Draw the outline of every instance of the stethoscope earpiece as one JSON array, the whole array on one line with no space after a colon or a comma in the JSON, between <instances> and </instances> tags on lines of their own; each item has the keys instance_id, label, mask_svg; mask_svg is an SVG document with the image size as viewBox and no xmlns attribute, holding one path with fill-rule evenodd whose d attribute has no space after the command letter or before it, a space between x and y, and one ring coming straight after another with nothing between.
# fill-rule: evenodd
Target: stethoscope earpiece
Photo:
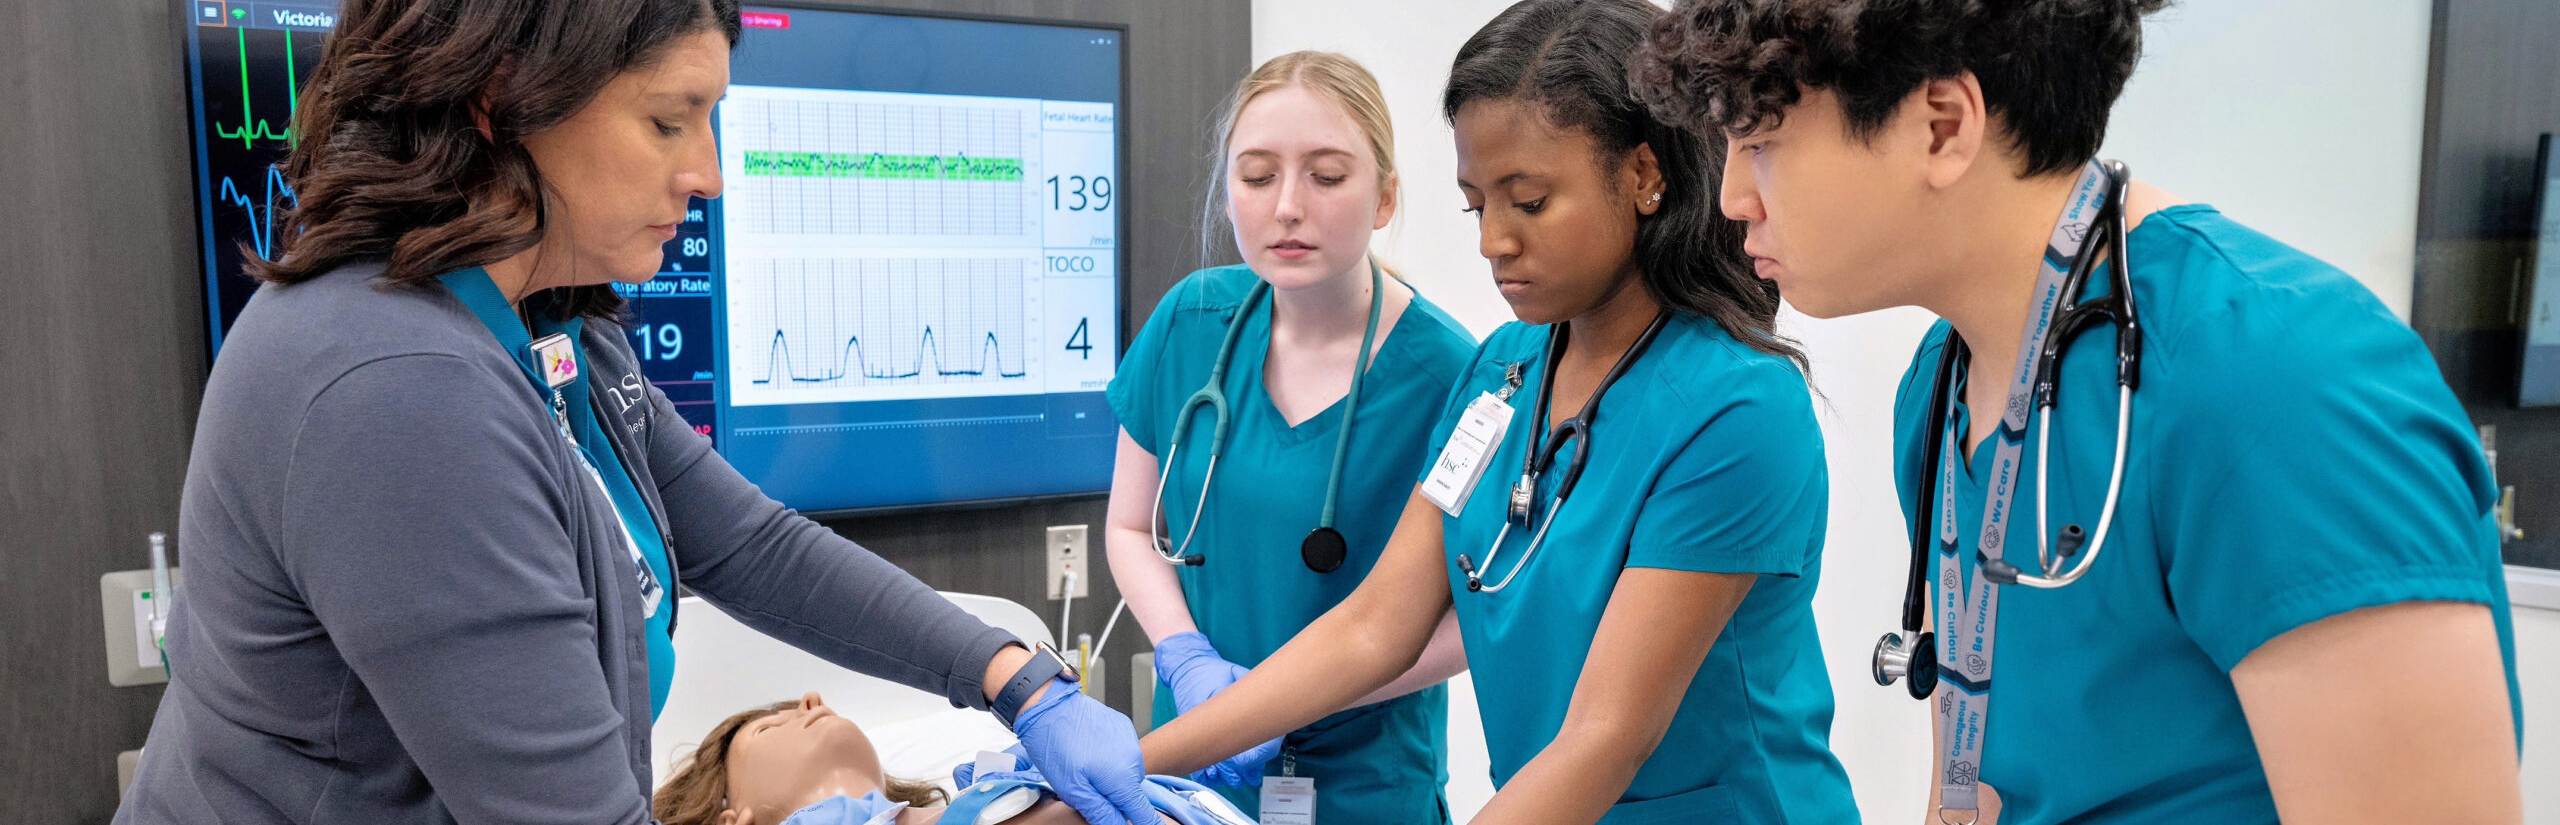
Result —
<instances>
[{"instance_id":1,"label":"stethoscope earpiece","mask_svg":"<svg viewBox=\"0 0 2560 825\"><path fill-rule=\"evenodd\" d=\"M2089 223L2084 245L2070 252L2048 247L2048 257L2067 255L2069 262L2054 289L2064 300L2046 322L2047 337L2034 347L2020 386L2011 388L2012 413L2032 407L2042 426L2003 421L2004 430L2022 439L2031 428L2035 433L2034 508L2039 570L2031 574L1995 555L1976 550L1977 575L1996 586L2025 585L2041 589L2063 588L2085 575L2104 548L2120 499L2127 456L2132 394L2139 379L2140 329L2126 246L2129 233L2125 201L2130 172L2120 161L2100 164L2107 183L2102 207ZM2068 524L2048 543L2046 524L2052 412L2057 403L2062 358L2076 334L2110 324L2116 336L2118 399L2113 459L2094 535L2079 524ZM1907 676L1912 697L1926 700L1937 685L1938 667L1934 634L1921 630L1928 619L1929 590L1937 580L1928 573L1934 525L1944 532L1935 539L1951 552L1940 561L1952 588L1955 529L1946 509L1952 506L1952 470L1943 453L1955 438L1949 431L1951 407L1968 351L1960 335L1948 333L1931 387L1918 482L1919 514L1911 523L1910 570L1905 590L1901 632L1885 634L1874 653L1874 675L1881 686ZM2109 266L2109 295L2085 301L2082 296L2100 258L2101 245ZM1991 512L2007 512L2006 495L2014 494L2014 481L1985 505ZM1988 634L1969 641L1959 633L1959 644L1987 643ZM2002 447L2013 454L2020 446L2013 440Z\"/></svg>"}]
</instances>

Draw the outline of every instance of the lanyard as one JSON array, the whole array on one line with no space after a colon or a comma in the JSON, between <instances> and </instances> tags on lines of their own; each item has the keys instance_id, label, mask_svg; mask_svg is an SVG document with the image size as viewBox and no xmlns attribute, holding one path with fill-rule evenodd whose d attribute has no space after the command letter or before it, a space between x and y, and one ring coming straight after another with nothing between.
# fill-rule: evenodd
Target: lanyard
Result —
<instances>
[{"instance_id":1,"label":"lanyard","mask_svg":"<svg viewBox=\"0 0 2560 825\"><path fill-rule=\"evenodd\" d=\"M575 405L587 414L573 416L566 390L584 397L584 377L575 357L575 341L582 331L583 319L572 319L561 324L558 334L536 342L508 300L483 270L475 267L445 274L439 279L489 330L502 349L512 357L537 394L547 396L563 435L582 445L598 435L591 410ZM569 344L565 350L557 348L561 338ZM555 373L567 379L555 383L552 377ZM565 362L557 357L566 354Z\"/></svg>"},{"instance_id":2,"label":"lanyard","mask_svg":"<svg viewBox=\"0 0 2560 825\"><path fill-rule=\"evenodd\" d=\"M605 437L588 397L586 376L576 357L584 319L573 318L558 324L556 332L536 341L511 304L481 267L449 272L438 279L477 317L514 361L538 394L547 394L560 434L571 443L573 456L598 488L615 517L636 570L637 587L643 599L641 609L643 616L654 616L665 592L641 547L598 463L615 454L613 446Z\"/></svg>"},{"instance_id":3,"label":"lanyard","mask_svg":"<svg viewBox=\"0 0 2560 825\"><path fill-rule=\"evenodd\" d=\"M1937 626L1942 640L1937 654L1945 693L1938 700L1939 744L1940 822L1952 811L1969 815L1960 825L1978 820L1978 791L1998 616L1998 591L1977 565L1969 579L1962 578L1954 493L1954 467L1968 458L1951 428L1931 435L1946 440L1939 464ZM1985 559L2003 558L2006 525L2013 512L2034 390L2035 366L2063 297L2063 289L2103 206L2109 177L2092 161L2074 187L2050 239L2032 294L2034 303L2016 359L1988 473L1978 552ZM1959 403L1960 394L1949 392L1948 405ZM1967 582L1963 592L1955 588L1959 579Z\"/></svg>"}]
</instances>

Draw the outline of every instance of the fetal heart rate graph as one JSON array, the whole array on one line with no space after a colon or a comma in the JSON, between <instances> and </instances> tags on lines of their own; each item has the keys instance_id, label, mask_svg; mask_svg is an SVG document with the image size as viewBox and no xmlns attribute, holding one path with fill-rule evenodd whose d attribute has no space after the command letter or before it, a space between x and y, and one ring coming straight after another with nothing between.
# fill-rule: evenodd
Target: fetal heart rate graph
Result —
<instances>
[{"instance_id":1,"label":"fetal heart rate graph","mask_svg":"<svg viewBox=\"0 0 2560 825\"><path fill-rule=\"evenodd\" d=\"M749 234L891 238L956 237L1037 245L1039 181L1029 174L1028 155L1038 142L1039 101L741 86L733 88L721 111L724 166L730 185L729 232Z\"/></svg>"},{"instance_id":2,"label":"fetal heart rate graph","mask_svg":"<svg viewBox=\"0 0 2560 825\"><path fill-rule=\"evenodd\" d=\"M236 315L255 287L243 272L243 247L261 257L273 257L284 212L297 204L295 194L277 167L298 137L292 129L296 97L325 48L326 33L263 28L191 26L202 118L198 125L205 209L203 215L207 282L214 295L213 333L217 342L228 319Z\"/></svg>"},{"instance_id":3,"label":"fetal heart rate graph","mask_svg":"<svg viewBox=\"0 0 2560 825\"><path fill-rule=\"evenodd\" d=\"M1010 395L1040 392L1035 376L1041 360L1031 340L1040 320L1031 276L1041 262L1035 258L995 256L780 259L734 264L728 271L731 405L742 406Z\"/></svg>"}]
</instances>

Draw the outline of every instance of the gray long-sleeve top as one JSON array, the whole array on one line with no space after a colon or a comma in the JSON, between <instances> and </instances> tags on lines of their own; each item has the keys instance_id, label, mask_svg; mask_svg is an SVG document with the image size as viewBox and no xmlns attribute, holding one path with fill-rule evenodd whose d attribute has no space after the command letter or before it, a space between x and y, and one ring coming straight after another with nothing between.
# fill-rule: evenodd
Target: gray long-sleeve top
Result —
<instances>
[{"instance_id":1,"label":"gray long-sleeve top","mask_svg":"<svg viewBox=\"0 0 2560 825\"><path fill-rule=\"evenodd\" d=\"M206 389L182 499L178 544L187 576L167 643L173 673L119 823L639 823L648 821L650 688L635 568L606 495L587 480L541 398L483 325L442 286L381 288L378 265L352 265L308 283L261 288L235 324ZM582 341L597 414L658 520L682 584L751 626L841 665L984 708L983 669L1011 637L967 615L903 571L769 499L720 458L643 378L618 326L591 322Z\"/></svg>"}]
</instances>

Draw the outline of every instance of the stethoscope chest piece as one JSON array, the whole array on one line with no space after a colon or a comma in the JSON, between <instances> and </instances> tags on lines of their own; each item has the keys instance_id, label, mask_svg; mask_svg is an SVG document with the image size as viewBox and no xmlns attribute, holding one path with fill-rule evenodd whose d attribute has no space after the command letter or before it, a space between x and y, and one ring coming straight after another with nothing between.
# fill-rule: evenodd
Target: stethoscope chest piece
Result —
<instances>
[{"instance_id":1,"label":"stethoscope chest piece","mask_svg":"<svg viewBox=\"0 0 2560 825\"><path fill-rule=\"evenodd\" d=\"M1318 527L1311 531L1301 543L1302 559L1309 569L1318 573L1330 573L1340 568L1347 559L1347 542L1340 532L1330 527Z\"/></svg>"},{"instance_id":2,"label":"stethoscope chest piece","mask_svg":"<svg viewBox=\"0 0 2560 825\"><path fill-rule=\"evenodd\" d=\"M1923 631L1907 637L1897 632L1884 634L1878 642L1872 659L1873 675L1879 686L1891 686L1896 680L1908 678L1906 686L1913 698L1926 700L1934 691L1938 678L1934 633Z\"/></svg>"}]
</instances>

